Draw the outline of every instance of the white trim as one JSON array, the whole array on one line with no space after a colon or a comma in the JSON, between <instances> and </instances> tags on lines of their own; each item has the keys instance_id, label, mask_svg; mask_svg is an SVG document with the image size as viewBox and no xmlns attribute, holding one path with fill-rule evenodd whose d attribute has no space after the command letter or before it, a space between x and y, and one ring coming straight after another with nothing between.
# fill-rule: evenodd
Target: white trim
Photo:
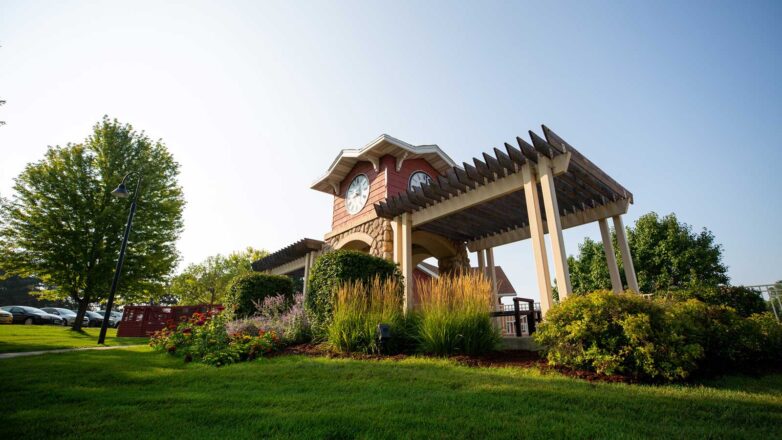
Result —
<instances>
[{"instance_id":1,"label":"white trim","mask_svg":"<svg viewBox=\"0 0 782 440\"><path fill-rule=\"evenodd\" d=\"M432 271L428 268L422 264L420 264L416 266L416 268L430 276L434 278L439 278L439 274Z\"/></svg>"},{"instance_id":2,"label":"white trim","mask_svg":"<svg viewBox=\"0 0 782 440\"><path fill-rule=\"evenodd\" d=\"M448 168L455 166L455 162L437 145L420 145L416 146L400 140L386 134L382 134L374 140L363 147L359 149L343 149L337 156L331 164L325 174L311 185L311 189L316 189L322 191L326 191L323 184L330 184L330 178L340 164L344 159L365 160L373 164L376 171L379 171L379 157L370 154L373 149L384 143L390 144L408 153L408 157L420 157L426 155L435 155L445 163L445 167L438 167L434 160L432 164L439 171L443 172ZM398 161L397 166L402 166Z\"/></svg>"},{"instance_id":3,"label":"white trim","mask_svg":"<svg viewBox=\"0 0 782 440\"><path fill-rule=\"evenodd\" d=\"M348 215L353 216L360 213L366 206L367 202L369 199L369 194L371 190L372 183L368 176L364 173L360 173L355 175L348 185L344 194L340 194L344 201L345 210ZM361 175L366 179L368 188L367 189L367 196L360 208L356 211L352 212L348 209L347 200L347 193L352 185Z\"/></svg>"},{"instance_id":4,"label":"white trim","mask_svg":"<svg viewBox=\"0 0 782 440\"><path fill-rule=\"evenodd\" d=\"M407 158L409 154L409 152L405 151L402 155L401 157L396 158L395 168L396 172L400 172L402 166L404 162Z\"/></svg>"}]
</instances>

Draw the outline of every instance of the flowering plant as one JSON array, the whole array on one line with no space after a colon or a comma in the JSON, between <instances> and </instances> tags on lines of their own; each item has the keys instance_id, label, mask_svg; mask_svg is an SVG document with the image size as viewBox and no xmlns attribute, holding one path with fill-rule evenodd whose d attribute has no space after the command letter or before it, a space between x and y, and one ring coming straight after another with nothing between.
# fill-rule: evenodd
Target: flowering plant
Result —
<instances>
[{"instance_id":1,"label":"flowering plant","mask_svg":"<svg viewBox=\"0 0 782 440\"><path fill-rule=\"evenodd\" d=\"M166 327L155 333L150 340L150 346L157 350L183 356L186 362L195 361L205 363L210 365L219 366L245 360L251 360L268 353L278 350L282 345L277 332L258 332L252 335L227 331L226 324L230 319L229 313L206 312L208 313L195 313L189 317L184 317L177 322L173 320L166 321Z\"/></svg>"},{"instance_id":2,"label":"flowering plant","mask_svg":"<svg viewBox=\"0 0 782 440\"><path fill-rule=\"evenodd\" d=\"M310 329L303 306L303 295L297 293L291 303L282 295L266 297L261 303L255 303L257 314L251 318L235 320L227 323L226 327L229 334L258 335L262 336L266 333L274 333L284 346L307 341L310 336Z\"/></svg>"}]
</instances>

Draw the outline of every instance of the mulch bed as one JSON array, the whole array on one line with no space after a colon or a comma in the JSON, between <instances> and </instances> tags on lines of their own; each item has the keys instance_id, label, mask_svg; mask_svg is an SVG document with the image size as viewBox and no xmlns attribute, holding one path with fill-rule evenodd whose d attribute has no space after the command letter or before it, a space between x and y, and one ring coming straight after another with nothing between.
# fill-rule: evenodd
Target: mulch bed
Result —
<instances>
[{"instance_id":1,"label":"mulch bed","mask_svg":"<svg viewBox=\"0 0 782 440\"><path fill-rule=\"evenodd\" d=\"M628 383L635 383L632 378L616 375L603 375L588 371L554 367L549 366L546 362L537 352L520 350L501 350L478 356L458 355L447 358L467 367L486 367L537 368L544 372L556 372L571 377L593 382ZM386 360L399 361L411 356L403 354L388 355L353 353L336 353L330 350L326 344L301 344L285 348L279 355L298 355L344 359L367 360Z\"/></svg>"}]
</instances>

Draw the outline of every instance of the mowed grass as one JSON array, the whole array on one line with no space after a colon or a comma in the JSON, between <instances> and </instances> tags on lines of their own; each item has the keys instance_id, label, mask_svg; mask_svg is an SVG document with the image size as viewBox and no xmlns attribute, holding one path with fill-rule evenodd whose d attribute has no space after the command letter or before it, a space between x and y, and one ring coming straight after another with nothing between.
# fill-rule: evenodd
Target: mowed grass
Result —
<instances>
[{"instance_id":1,"label":"mowed grass","mask_svg":"<svg viewBox=\"0 0 782 440\"><path fill-rule=\"evenodd\" d=\"M0 353L36 351L69 348L91 347L97 345L100 328L86 328L81 332L75 332L68 327L56 326L49 326L1 325L0 330ZM106 345L131 345L147 343L147 338L116 338L117 330L109 328L107 332Z\"/></svg>"},{"instance_id":2,"label":"mowed grass","mask_svg":"<svg viewBox=\"0 0 782 440\"><path fill-rule=\"evenodd\" d=\"M0 402L0 424L4 438L33 437L138 439L145 438L541 438L782 438L782 375L725 378L700 386L646 386L587 382L533 369L466 368L446 360L411 358L401 361L371 361L283 356L219 368L183 363L181 359L150 351L146 346L97 352L90 351L0 360L0 376L3 380Z\"/></svg>"}]
</instances>

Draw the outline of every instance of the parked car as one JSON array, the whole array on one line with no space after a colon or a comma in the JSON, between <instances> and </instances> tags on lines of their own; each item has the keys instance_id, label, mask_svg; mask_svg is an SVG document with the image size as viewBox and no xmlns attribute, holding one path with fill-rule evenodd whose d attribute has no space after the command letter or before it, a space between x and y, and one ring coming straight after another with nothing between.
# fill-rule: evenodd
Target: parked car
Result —
<instances>
[{"instance_id":1,"label":"parked car","mask_svg":"<svg viewBox=\"0 0 782 440\"><path fill-rule=\"evenodd\" d=\"M4 310L0 309L0 324L12 324L13 322L13 316L11 313Z\"/></svg>"},{"instance_id":2,"label":"parked car","mask_svg":"<svg viewBox=\"0 0 782 440\"><path fill-rule=\"evenodd\" d=\"M120 312L112 311L110 314L109 326L114 328L118 328L122 315ZM97 312L98 313L103 317L105 317L105 310L102 310Z\"/></svg>"},{"instance_id":3,"label":"parked car","mask_svg":"<svg viewBox=\"0 0 782 440\"><path fill-rule=\"evenodd\" d=\"M63 321L63 326L72 326L74 323L77 316L77 313L71 310L62 308L49 307L45 307L40 309L51 314L59 316ZM82 326L89 326L89 318L83 316Z\"/></svg>"},{"instance_id":4,"label":"parked car","mask_svg":"<svg viewBox=\"0 0 782 440\"><path fill-rule=\"evenodd\" d=\"M88 326L91 327L98 327L102 326L103 320L103 315L97 312L91 311L87 311L86 310L85 315L89 320L89 322Z\"/></svg>"},{"instance_id":5,"label":"parked car","mask_svg":"<svg viewBox=\"0 0 782 440\"><path fill-rule=\"evenodd\" d=\"M62 320L59 316L50 314L40 309L27 306L6 306L1 308L12 314L14 323L22 323L28 325L36 324L40 325L47 324L62 325Z\"/></svg>"}]
</instances>

